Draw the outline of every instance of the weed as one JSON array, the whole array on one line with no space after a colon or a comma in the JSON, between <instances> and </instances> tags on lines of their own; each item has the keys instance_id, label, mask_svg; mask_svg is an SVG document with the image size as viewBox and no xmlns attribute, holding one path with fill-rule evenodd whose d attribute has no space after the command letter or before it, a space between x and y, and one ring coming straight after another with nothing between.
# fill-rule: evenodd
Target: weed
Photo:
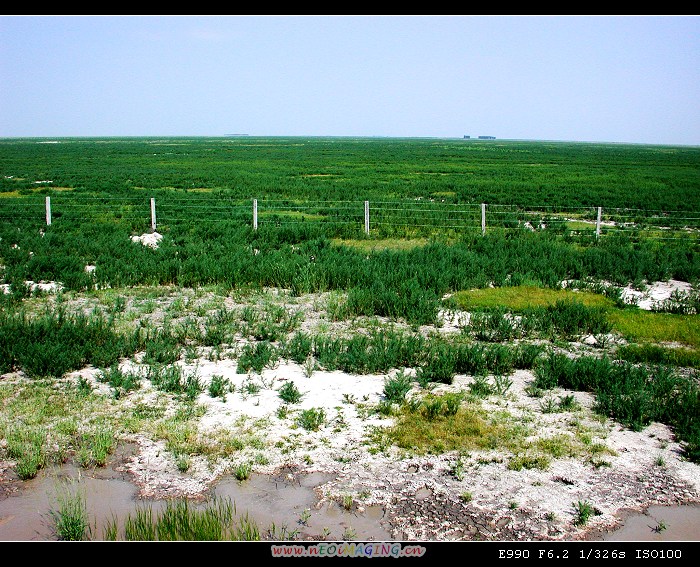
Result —
<instances>
[{"instance_id":1,"label":"weed","mask_svg":"<svg viewBox=\"0 0 700 567\"><path fill-rule=\"evenodd\" d=\"M481 398L485 398L492 394L494 390L486 377L482 375L478 375L474 377L474 381L469 384L469 389L471 394Z\"/></svg>"},{"instance_id":2,"label":"weed","mask_svg":"<svg viewBox=\"0 0 700 567\"><path fill-rule=\"evenodd\" d=\"M559 407L555 401L552 397L547 397L539 403L541 411L546 414L550 413L554 413L559 411Z\"/></svg>"},{"instance_id":3,"label":"weed","mask_svg":"<svg viewBox=\"0 0 700 567\"><path fill-rule=\"evenodd\" d=\"M243 462L238 464L234 467L233 474L235 478L239 481L244 481L249 479L252 472L252 468L251 463Z\"/></svg>"},{"instance_id":4,"label":"weed","mask_svg":"<svg viewBox=\"0 0 700 567\"><path fill-rule=\"evenodd\" d=\"M90 538L93 530L90 525L86 506L85 495L80 491L73 488L70 484L66 484L60 488L57 497L57 509L51 509L49 513L53 521L53 528L59 540L64 541L83 541Z\"/></svg>"},{"instance_id":5,"label":"weed","mask_svg":"<svg viewBox=\"0 0 700 567\"><path fill-rule=\"evenodd\" d=\"M302 511L300 515L299 522L302 525L308 526L308 522L311 516L311 511L308 507Z\"/></svg>"},{"instance_id":6,"label":"weed","mask_svg":"<svg viewBox=\"0 0 700 567\"><path fill-rule=\"evenodd\" d=\"M569 395L562 396L559 398L559 402L558 406L560 410L565 411L575 411L580 407L574 395L569 394Z\"/></svg>"},{"instance_id":7,"label":"weed","mask_svg":"<svg viewBox=\"0 0 700 567\"><path fill-rule=\"evenodd\" d=\"M470 491L466 491L461 493L459 497L462 502L467 503L472 501L473 499L473 495Z\"/></svg>"},{"instance_id":8,"label":"weed","mask_svg":"<svg viewBox=\"0 0 700 567\"><path fill-rule=\"evenodd\" d=\"M574 504L575 514L574 521L574 525L579 526L585 526L588 522L591 516L595 514L595 509L589 502L585 501L579 501Z\"/></svg>"},{"instance_id":9,"label":"weed","mask_svg":"<svg viewBox=\"0 0 700 567\"><path fill-rule=\"evenodd\" d=\"M669 527L667 525L663 520L659 520L656 525L653 529L656 533L660 533L664 531Z\"/></svg>"},{"instance_id":10,"label":"weed","mask_svg":"<svg viewBox=\"0 0 700 567\"><path fill-rule=\"evenodd\" d=\"M218 374L213 374L208 386L208 392L211 398L221 398L225 403L226 399L226 393L232 391L232 386L229 381L229 380Z\"/></svg>"},{"instance_id":11,"label":"weed","mask_svg":"<svg viewBox=\"0 0 700 567\"><path fill-rule=\"evenodd\" d=\"M505 376L498 374L494 376L494 384L493 388L494 393L502 396L506 394L514 382L509 378Z\"/></svg>"},{"instance_id":12,"label":"weed","mask_svg":"<svg viewBox=\"0 0 700 567\"><path fill-rule=\"evenodd\" d=\"M278 392L279 397L285 402L291 404L296 404L300 402L303 396L303 395L292 381L287 381L281 387Z\"/></svg>"},{"instance_id":13,"label":"weed","mask_svg":"<svg viewBox=\"0 0 700 567\"><path fill-rule=\"evenodd\" d=\"M407 393L412 389L412 378L401 370L394 377L385 379L384 383L383 394L386 400L391 403L403 404Z\"/></svg>"},{"instance_id":14,"label":"weed","mask_svg":"<svg viewBox=\"0 0 700 567\"><path fill-rule=\"evenodd\" d=\"M297 420L298 425L309 431L317 431L325 424L326 416L324 408L310 408L302 411L298 417Z\"/></svg>"}]
</instances>

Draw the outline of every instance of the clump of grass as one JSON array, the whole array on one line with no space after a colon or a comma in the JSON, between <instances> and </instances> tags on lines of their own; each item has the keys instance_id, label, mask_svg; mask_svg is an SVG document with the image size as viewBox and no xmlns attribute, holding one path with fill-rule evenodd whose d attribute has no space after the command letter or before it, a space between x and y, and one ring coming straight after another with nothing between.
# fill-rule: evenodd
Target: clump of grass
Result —
<instances>
[{"instance_id":1,"label":"clump of grass","mask_svg":"<svg viewBox=\"0 0 700 567\"><path fill-rule=\"evenodd\" d=\"M509 470L519 471L523 469L531 469L546 470L550 465L550 460L546 455L540 454L522 454L514 456L509 462L508 467Z\"/></svg>"},{"instance_id":2,"label":"clump of grass","mask_svg":"<svg viewBox=\"0 0 700 567\"><path fill-rule=\"evenodd\" d=\"M463 403L463 396L453 393L450 397L429 395L422 400L414 400L404 405L397 415L394 425L379 432L375 432L375 439L379 444L390 443L400 448L421 454L427 453L438 454L453 450L462 451L479 449L513 448L522 443L519 432L508 424L507 419L489 415L485 410L476 406Z\"/></svg>"},{"instance_id":3,"label":"clump of grass","mask_svg":"<svg viewBox=\"0 0 700 567\"><path fill-rule=\"evenodd\" d=\"M384 384L383 393L385 400L391 403L404 404L406 395L412 388L412 378L402 370L393 377L385 379Z\"/></svg>"},{"instance_id":4,"label":"clump of grass","mask_svg":"<svg viewBox=\"0 0 700 567\"><path fill-rule=\"evenodd\" d=\"M221 398L225 402L227 393L232 391L233 387L229 380L218 374L212 376L208 386L208 392L211 397L216 398Z\"/></svg>"},{"instance_id":5,"label":"clump of grass","mask_svg":"<svg viewBox=\"0 0 700 567\"><path fill-rule=\"evenodd\" d=\"M83 541L88 540L92 536L93 530L90 524L86 504L85 495L80 491L75 489L71 483L66 483L62 486L60 486L57 495L57 507L50 510L49 514L53 522L53 529L58 539L62 541Z\"/></svg>"},{"instance_id":6,"label":"clump of grass","mask_svg":"<svg viewBox=\"0 0 700 567\"><path fill-rule=\"evenodd\" d=\"M310 408L302 411L297 418L297 424L306 430L311 431L317 431L325 424L326 418L325 410L322 408Z\"/></svg>"},{"instance_id":7,"label":"clump of grass","mask_svg":"<svg viewBox=\"0 0 700 567\"><path fill-rule=\"evenodd\" d=\"M290 381L286 381L278 391L278 396L285 402L291 404L297 404L302 400L303 396L301 392L297 387L294 382Z\"/></svg>"},{"instance_id":8,"label":"clump of grass","mask_svg":"<svg viewBox=\"0 0 700 567\"><path fill-rule=\"evenodd\" d=\"M84 432L78 437L78 444L77 459L81 467L86 468L95 466L100 467L105 466L108 457L114 450L116 444L114 431L106 426L101 426L92 430Z\"/></svg>"},{"instance_id":9,"label":"clump of grass","mask_svg":"<svg viewBox=\"0 0 700 567\"><path fill-rule=\"evenodd\" d=\"M22 427L11 430L8 434L7 439L6 451L8 458L16 460L15 473L23 480L27 480L35 477L40 469L46 465L47 461L47 457L45 447L47 432L42 428L32 428Z\"/></svg>"},{"instance_id":10,"label":"clump of grass","mask_svg":"<svg viewBox=\"0 0 700 567\"><path fill-rule=\"evenodd\" d=\"M174 365L162 365L150 366L147 373L147 377L155 387L162 391L174 394L177 398L193 401L200 393L204 391L204 387L199 377L195 374L185 374L181 366Z\"/></svg>"},{"instance_id":11,"label":"clump of grass","mask_svg":"<svg viewBox=\"0 0 700 567\"><path fill-rule=\"evenodd\" d=\"M237 372L241 374L246 373L251 370L261 373L263 369L271 365L279 359L279 353L275 346L268 341L261 341L253 344L248 344L244 346L238 360Z\"/></svg>"},{"instance_id":12,"label":"clump of grass","mask_svg":"<svg viewBox=\"0 0 700 567\"><path fill-rule=\"evenodd\" d=\"M255 541L261 540L259 528L247 513L242 516L237 515L235 506L230 499L216 499L208 502L203 506L194 505L185 499L169 500L161 511L155 513L151 506L139 507L133 515L129 514L123 522L122 539L128 541ZM119 540L118 520L114 519L107 526L104 538L113 541Z\"/></svg>"},{"instance_id":13,"label":"clump of grass","mask_svg":"<svg viewBox=\"0 0 700 567\"><path fill-rule=\"evenodd\" d=\"M243 462L238 464L234 467L233 474L236 479L240 481L248 480L250 478L252 471L252 467L250 463L246 462Z\"/></svg>"},{"instance_id":14,"label":"clump of grass","mask_svg":"<svg viewBox=\"0 0 700 567\"><path fill-rule=\"evenodd\" d=\"M585 501L579 501L574 504L575 514L574 521L574 525L579 526L585 526L588 522L592 516L596 514L596 510L589 502Z\"/></svg>"},{"instance_id":15,"label":"clump of grass","mask_svg":"<svg viewBox=\"0 0 700 567\"><path fill-rule=\"evenodd\" d=\"M469 384L469 390L471 394L480 398L485 398L491 395L494 391L493 387L485 376L481 375L474 376L474 381Z\"/></svg>"}]
</instances>

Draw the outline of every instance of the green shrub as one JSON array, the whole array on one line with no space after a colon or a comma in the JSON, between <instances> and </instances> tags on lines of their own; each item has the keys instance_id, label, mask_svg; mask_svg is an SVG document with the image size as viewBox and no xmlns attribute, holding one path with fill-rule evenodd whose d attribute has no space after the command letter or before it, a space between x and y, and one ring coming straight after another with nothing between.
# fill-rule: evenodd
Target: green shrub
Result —
<instances>
[{"instance_id":1,"label":"green shrub","mask_svg":"<svg viewBox=\"0 0 700 567\"><path fill-rule=\"evenodd\" d=\"M286 381L279 390L278 394L281 399L286 402L292 404L296 404L300 402L303 396L303 395L292 381Z\"/></svg>"}]
</instances>

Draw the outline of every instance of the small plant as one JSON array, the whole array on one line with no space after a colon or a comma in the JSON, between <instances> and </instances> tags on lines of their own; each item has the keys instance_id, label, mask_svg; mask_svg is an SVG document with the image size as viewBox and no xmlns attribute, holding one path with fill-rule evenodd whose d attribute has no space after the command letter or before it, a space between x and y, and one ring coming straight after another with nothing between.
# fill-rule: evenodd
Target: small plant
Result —
<instances>
[{"instance_id":1,"label":"small plant","mask_svg":"<svg viewBox=\"0 0 700 567\"><path fill-rule=\"evenodd\" d=\"M281 399L287 403L296 404L300 402L303 396L303 395L292 381L286 381L279 390L278 394Z\"/></svg>"},{"instance_id":2,"label":"small plant","mask_svg":"<svg viewBox=\"0 0 700 567\"><path fill-rule=\"evenodd\" d=\"M298 425L309 431L317 431L324 425L326 417L325 411L321 408L311 408L302 411L297 420Z\"/></svg>"},{"instance_id":3,"label":"small plant","mask_svg":"<svg viewBox=\"0 0 700 567\"><path fill-rule=\"evenodd\" d=\"M461 493L459 497L462 502L467 503L472 501L473 500L473 496L471 492L467 491Z\"/></svg>"},{"instance_id":4,"label":"small plant","mask_svg":"<svg viewBox=\"0 0 700 567\"><path fill-rule=\"evenodd\" d=\"M492 394L494 391L491 385L488 381L486 376L481 375L476 375L474 381L469 385L469 389L472 395L482 398L485 398Z\"/></svg>"},{"instance_id":5,"label":"small plant","mask_svg":"<svg viewBox=\"0 0 700 567\"><path fill-rule=\"evenodd\" d=\"M412 389L412 380L410 376L401 371L392 378L387 378L384 383L383 394L386 400L391 403L403 404L407 393Z\"/></svg>"},{"instance_id":6,"label":"small plant","mask_svg":"<svg viewBox=\"0 0 700 567\"><path fill-rule=\"evenodd\" d=\"M575 396L571 394L562 396L560 396L558 406L560 410L565 411L573 411L578 409L579 405L577 401Z\"/></svg>"},{"instance_id":7,"label":"small plant","mask_svg":"<svg viewBox=\"0 0 700 567\"><path fill-rule=\"evenodd\" d=\"M342 540L345 541L354 541L357 536L357 534L355 530L351 527L347 527L344 531L342 535Z\"/></svg>"},{"instance_id":8,"label":"small plant","mask_svg":"<svg viewBox=\"0 0 700 567\"><path fill-rule=\"evenodd\" d=\"M308 507L302 511L300 515L299 522L302 525L308 526L308 522L311 516L311 511Z\"/></svg>"},{"instance_id":9,"label":"small plant","mask_svg":"<svg viewBox=\"0 0 700 567\"><path fill-rule=\"evenodd\" d=\"M662 455L659 455L655 460L655 465L661 467L665 466L666 463L665 460Z\"/></svg>"},{"instance_id":10,"label":"small plant","mask_svg":"<svg viewBox=\"0 0 700 567\"><path fill-rule=\"evenodd\" d=\"M244 481L249 479L251 475L252 471L252 467L251 467L250 463L245 462L237 464L233 472L235 478L240 481Z\"/></svg>"},{"instance_id":11,"label":"small plant","mask_svg":"<svg viewBox=\"0 0 700 567\"><path fill-rule=\"evenodd\" d=\"M548 512L545 517L548 522L552 522L556 521L557 516L556 515L554 512Z\"/></svg>"},{"instance_id":12,"label":"small plant","mask_svg":"<svg viewBox=\"0 0 700 567\"><path fill-rule=\"evenodd\" d=\"M53 519L55 532L59 540L66 541L83 541L87 539L91 536L92 530L89 522L85 499L83 494L67 485L60 488L57 497L58 509L50 511L50 515Z\"/></svg>"},{"instance_id":13,"label":"small plant","mask_svg":"<svg viewBox=\"0 0 700 567\"><path fill-rule=\"evenodd\" d=\"M226 394L230 389L230 385L228 380L221 375L216 374L211 377L210 382L208 386L208 392L211 397L216 398L221 398L225 403L226 399Z\"/></svg>"},{"instance_id":14,"label":"small plant","mask_svg":"<svg viewBox=\"0 0 700 567\"><path fill-rule=\"evenodd\" d=\"M305 360L303 368L304 374L307 378L311 378L316 367L316 362L314 357L310 353Z\"/></svg>"},{"instance_id":15,"label":"small plant","mask_svg":"<svg viewBox=\"0 0 700 567\"><path fill-rule=\"evenodd\" d=\"M498 374L494 376L494 384L492 388L494 393L502 396L505 395L512 385L513 381L506 376Z\"/></svg>"},{"instance_id":16,"label":"small plant","mask_svg":"<svg viewBox=\"0 0 700 567\"><path fill-rule=\"evenodd\" d=\"M462 481L464 478L464 464L461 458L458 458L452 466L450 471L452 476L458 481Z\"/></svg>"},{"instance_id":17,"label":"small plant","mask_svg":"<svg viewBox=\"0 0 700 567\"><path fill-rule=\"evenodd\" d=\"M189 455L183 453L179 453L175 455L175 461L178 471L184 473L188 471L191 463Z\"/></svg>"},{"instance_id":18,"label":"small plant","mask_svg":"<svg viewBox=\"0 0 700 567\"><path fill-rule=\"evenodd\" d=\"M547 397L539 403L541 411L546 414L551 413L555 413L559 411L559 407L552 397Z\"/></svg>"},{"instance_id":19,"label":"small plant","mask_svg":"<svg viewBox=\"0 0 700 567\"><path fill-rule=\"evenodd\" d=\"M350 494L346 494L342 496L342 500L341 500L343 508L348 511L352 509L353 505L353 498Z\"/></svg>"},{"instance_id":20,"label":"small plant","mask_svg":"<svg viewBox=\"0 0 700 567\"><path fill-rule=\"evenodd\" d=\"M508 505L509 509L514 510L518 508L519 506L518 502L514 501L510 501Z\"/></svg>"},{"instance_id":21,"label":"small plant","mask_svg":"<svg viewBox=\"0 0 700 567\"><path fill-rule=\"evenodd\" d=\"M579 501L574 504L575 512L574 525L579 526L585 526L588 522L591 516L594 515L595 511L594 507L590 503L586 501Z\"/></svg>"},{"instance_id":22,"label":"small plant","mask_svg":"<svg viewBox=\"0 0 700 567\"><path fill-rule=\"evenodd\" d=\"M663 520L660 520L657 524L653 529L656 533L660 533L666 530L668 526L667 525Z\"/></svg>"}]
</instances>

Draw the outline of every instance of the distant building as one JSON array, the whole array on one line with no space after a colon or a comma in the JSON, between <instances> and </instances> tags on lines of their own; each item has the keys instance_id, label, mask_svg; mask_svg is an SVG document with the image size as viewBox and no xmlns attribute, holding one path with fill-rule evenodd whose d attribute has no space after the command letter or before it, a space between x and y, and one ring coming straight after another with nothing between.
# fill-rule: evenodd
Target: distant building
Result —
<instances>
[{"instance_id":1,"label":"distant building","mask_svg":"<svg viewBox=\"0 0 700 567\"><path fill-rule=\"evenodd\" d=\"M478 136L478 139L496 139L496 137L494 136Z\"/></svg>"},{"instance_id":2,"label":"distant building","mask_svg":"<svg viewBox=\"0 0 700 567\"><path fill-rule=\"evenodd\" d=\"M470 136L468 135L464 135L464 139L470 139Z\"/></svg>"}]
</instances>

